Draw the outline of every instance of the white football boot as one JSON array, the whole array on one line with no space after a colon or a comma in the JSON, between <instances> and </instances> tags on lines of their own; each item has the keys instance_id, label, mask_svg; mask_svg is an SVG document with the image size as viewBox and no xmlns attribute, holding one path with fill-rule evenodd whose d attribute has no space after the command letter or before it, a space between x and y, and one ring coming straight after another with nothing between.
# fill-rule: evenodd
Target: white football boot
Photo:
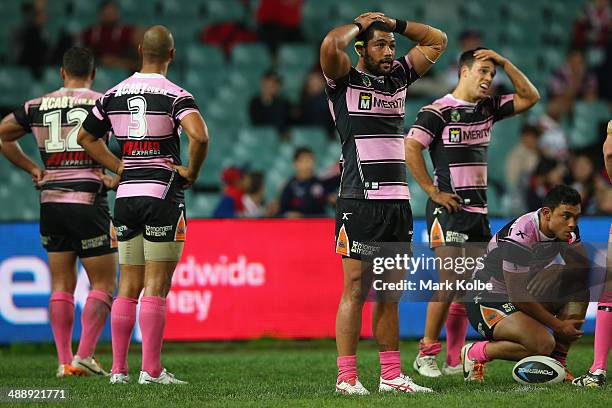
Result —
<instances>
[{"instance_id":1,"label":"white football boot","mask_svg":"<svg viewBox=\"0 0 612 408\"><path fill-rule=\"evenodd\" d=\"M152 377L145 371L140 371L140 374L138 382L140 384L188 384L188 382L176 379L174 375L163 369L160 375L156 378Z\"/></svg>"},{"instance_id":2,"label":"white football boot","mask_svg":"<svg viewBox=\"0 0 612 408\"><path fill-rule=\"evenodd\" d=\"M591 388L604 387L606 382L606 371L598 369L593 372L589 371L585 374L576 378L572 382L572 384L579 387L587 387Z\"/></svg>"},{"instance_id":3,"label":"white football boot","mask_svg":"<svg viewBox=\"0 0 612 408\"><path fill-rule=\"evenodd\" d=\"M420 375L433 378L442 376L442 373L439 368L437 364L436 355L428 355L420 356L418 353L413 363L413 367Z\"/></svg>"},{"instance_id":4,"label":"white football boot","mask_svg":"<svg viewBox=\"0 0 612 408\"><path fill-rule=\"evenodd\" d=\"M109 373L104 370L99 362L93 357L82 358L77 355L75 355L72 361L71 365L76 368L79 369L85 373L85 375L94 375L109 376Z\"/></svg>"},{"instance_id":5,"label":"white football boot","mask_svg":"<svg viewBox=\"0 0 612 408\"><path fill-rule=\"evenodd\" d=\"M125 384L129 383L129 375L121 373L114 373L116 374L111 374L110 379L110 384Z\"/></svg>"},{"instance_id":6,"label":"white football boot","mask_svg":"<svg viewBox=\"0 0 612 408\"><path fill-rule=\"evenodd\" d=\"M62 364L57 367L56 376L57 378L61 378L73 376L84 376L87 374L86 373L78 368L76 368L69 364Z\"/></svg>"},{"instance_id":7,"label":"white football boot","mask_svg":"<svg viewBox=\"0 0 612 408\"><path fill-rule=\"evenodd\" d=\"M336 383L336 393L348 395L370 395L369 391L361 384L357 377L353 377L345 381L339 382Z\"/></svg>"},{"instance_id":8,"label":"white football boot","mask_svg":"<svg viewBox=\"0 0 612 408\"><path fill-rule=\"evenodd\" d=\"M386 380L381 377L380 379L379 392L396 392L413 393L422 392L431 393L434 391L429 388L417 385L410 377L403 374L400 374L399 376L391 380Z\"/></svg>"},{"instance_id":9,"label":"white football boot","mask_svg":"<svg viewBox=\"0 0 612 408\"><path fill-rule=\"evenodd\" d=\"M444 361L441 371L443 375L457 375L462 374L463 370L462 364L461 363L456 365L457 366L450 366L445 362Z\"/></svg>"},{"instance_id":10,"label":"white football boot","mask_svg":"<svg viewBox=\"0 0 612 408\"><path fill-rule=\"evenodd\" d=\"M462 369L465 382L466 381L484 381L484 363L480 363L472 360L468 358L468 353L474 343L470 343L465 345L464 345L461 351Z\"/></svg>"}]
</instances>

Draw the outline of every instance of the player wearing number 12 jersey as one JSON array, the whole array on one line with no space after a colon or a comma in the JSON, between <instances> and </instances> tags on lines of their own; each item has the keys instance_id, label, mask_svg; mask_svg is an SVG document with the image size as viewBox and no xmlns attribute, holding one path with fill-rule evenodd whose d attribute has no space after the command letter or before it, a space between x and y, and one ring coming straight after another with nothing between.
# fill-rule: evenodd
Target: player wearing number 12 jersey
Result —
<instances>
[{"instance_id":1,"label":"player wearing number 12 jersey","mask_svg":"<svg viewBox=\"0 0 612 408\"><path fill-rule=\"evenodd\" d=\"M180 258L186 235L185 206L183 189L191 185L197 178L207 152L208 140L207 129L192 95L166 79L165 75L176 52L172 35L164 26L154 26L147 30L139 48L143 61L141 70L106 92L86 119L77 141L99 162L119 175L115 215L119 243L120 275L119 292L111 312L113 359L111 383L128 382L127 352L136 317L136 307L140 292L144 287L144 294L141 301L139 324L142 332L142 368L138 383L183 384L161 366L161 351L165 323L166 301L175 267ZM121 148L122 160L111 153L101 139L111 128ZM181 129L185 130L189 139L189 163L187 167L182 166L179 152Z\"/></svg>"},{"instance_id":2,"label":"player wearing number 12 jersey","mask_svg":"<svg viewBox=\"0 0 612 408\"><path fill-rule=\"evenodd\" d=\"M102 168L77 144L77 133L100 94L89 89L95 75L93 54L85 48L73 47L64 54L62 67L60 71L64 84L62 88L27 102L3 120L0 126L0 137L4 143L4 155L17 166L31 174L36 187L40 189L40 232L42 244L47 251L51 276L52 292L49 305L49 316L58 355L58 377L92 374L106 374L93 357L93 353L111 307L112 295L115 290L117 255L117 244L106 200L106 185L111 178L102 174ZM74 315L74 294L77 278L76 262L77 256L84 266L92 286L82 313L82 333L77 355L73 356L71 346ZM35 137L44 166L44 170L24 154L16 140L30 131ZM100 139L107 142L107 132Z\"/></svg>"}]
</instances>

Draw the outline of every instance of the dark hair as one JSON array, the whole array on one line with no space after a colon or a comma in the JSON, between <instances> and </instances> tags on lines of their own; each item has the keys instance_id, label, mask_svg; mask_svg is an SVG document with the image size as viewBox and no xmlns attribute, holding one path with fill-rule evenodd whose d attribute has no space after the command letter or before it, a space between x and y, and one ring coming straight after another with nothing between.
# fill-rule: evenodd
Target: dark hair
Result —
<instances>
[{"instance_id":1,"label":"dark hair","mask_svg":"<svg viewBox=\"0 0 612 408\"><path fill-rule=\"evenodd\" d=\"M566 185L558 185L551 190L543 200L543 207L549 208L553 210L563 204L568 205L576 205L580 204L582 200L580 195L577 190L573 188Z\"/></svg>"},{"instance_id":2,"label":"dark hair","mask_svg":"<svg viewBox=\"0 0 612 408\"><path fill-rule=\"evenodd\" d=\"M99 12L109 6L118 7L117 2L114 0L104 0L100 2L98 6L98 10Z\"/></svg>"},{"instance_id":3,"label":"dark hair","mask_svg":"<svg viewBox=\"0 0 612 408\"><path fill-rule=\"evenodd\" d=\"M538 163L533 173L536 176L542 176L546 175L555 169L556 169L559 164L559 162L554 159L548 158L543 156Z\"/></svg>"},{"instance_id":4,"label":"dark hair","mask_svg":"<svg viewBox=\"0 0 612 408\"><path fill-rule=\"evenodd\" d=\"M249 173L249 184L247 193L252 194L259 192L263 187L264 183L264 174L261 172L256 171L258 172L253 172Z\"/></svg>"},{"instance_id":5,"label":"dark hair","mask_svg":"<svg viewBox=\"0 0 612 408\"><path fill-rule=\"evenodd\" d=\"M360 34L358 34L355 40L357 42L361 41L365 47L368 41L372 39L374 35L374 31L393 32L392 28L385 23L380 21L376 21L370 25L367 29L363 30Z\"/></svg>"},{"instance_id":6,"label":"dark hair","mask_svg":"<svg viewBox=\"0 0 612 408\"><path fill-rule=\"evenodd\" d=\"M486 50L489 48L481 47L477 47L477 48L469 50L466 51L462 53L459 59L459 77L461 73L461 69L464 65L471 69L472 66L475 60L474 52L478 51L479 50Z\"/></svg>"},{"instance_id":7,"label":"dark hair","mask_svg":"<svg viewBox=\"0 0 612 408\"><path fill-rule=\"evenodd\" d=\"M306 154L314 155L313 151L310 148L306 147L300 147L298 148L297 148L294 154L294 159L293 157L294 162L298 160L301 155Z\"/></svg>"},{"instance_id":8,"label":"dark hair","mask_svg":"<svg viewBox=\"0 0 612 408\"><path fill-rule=\"evenodd\" d=\"M94 69L94 56L91 50L87 48L75 46L66 51L63 56L62 66L68 75L80 78L85 78L89 77Z\"/></svg>"},{"instance_id":9,"label":"dark hair","mask_svg":"<svg viewBox=\"0 0 612 408\"><path fill-rule=\"evenodd\" d=\"M263 75L262 74L262 79L270 79L274 80L280 84L281 82L282 84L282 78L280 74L276 71L272 69L268 69L270 70L265 71Z\"/></svg>"},{"instance_id":10,"label":"dark hair","mask_svg":"<svg viewBox=\"0 0 612 408\"><path fill-rule=\"evenodd\" d=\"M530 133L536 136L536 138L539 138L541 134L540 130L538 127L528 123L524 123L521 129L521 134Z\"/></svg>"}]
</instances>

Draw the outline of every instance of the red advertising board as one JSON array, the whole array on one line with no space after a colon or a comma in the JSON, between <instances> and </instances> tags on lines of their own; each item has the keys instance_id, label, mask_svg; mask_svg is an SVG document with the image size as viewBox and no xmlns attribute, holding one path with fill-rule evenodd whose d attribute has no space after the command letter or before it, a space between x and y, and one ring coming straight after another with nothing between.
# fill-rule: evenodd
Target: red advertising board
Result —
<instances>
[{"instance_id":1,"label":"red advertising board","mask_svg":"<svg viewBox=\"0 0 612 408\"><path fill-rule=\"evenodd\" d=\"M264 337L291 338L334 337L336 312L342 290L342 270L340 256L334 253L334 231L333 220L284 220L189 220L187 238L182 257L174 275L172 288L167 300L168 317L165 333L166 340L200 340L245 339ZM362 335L371 336L371 305L365 303Z\"/></svg>"}]
</instances>

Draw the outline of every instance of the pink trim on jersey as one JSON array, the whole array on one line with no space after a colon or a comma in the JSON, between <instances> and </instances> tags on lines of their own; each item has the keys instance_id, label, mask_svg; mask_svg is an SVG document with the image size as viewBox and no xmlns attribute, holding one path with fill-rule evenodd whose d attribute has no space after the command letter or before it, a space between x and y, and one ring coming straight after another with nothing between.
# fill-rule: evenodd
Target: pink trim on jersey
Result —
<instances>
[{"instance_id":1,"label":"pink trim on jersey","mask_svg":"<svg viewBox=\"0 0 612 408\"><path fill-rule=\"evenodd\" d=\"M177 120L180 121L186 116L191 113L199 113L199 111L195 109L188 109L184 111L177 115ZM180 135L180 132L179 133Z\"/></svg>"},{"instance_id":2,"label":"pink trim on jersey","mask_svg":"<svg viewBox=\"0 0 612 408\"><path fill-rule=\"evenodd\" d=\"M450 167L450 172L452 181L452 185L456 188L471 186L478 186L487 187L487 164L479 166L468 166L460 167L458 166Z\"/></svg>"},{"instance_id":3,"label":"pink trim on jersey","mask_svg":"<svg viewBox=\"0 0 612 408\"><path fill-rule=\"evenodd\" d=\"M407 185L384 185L375 190L367 190L367 195L368 199L410 199L410 194L409 189Z\"/></svg>"},{"instance_id":4,"label":"pink trim on jersey","mask_svg":"<svg viewBox=\"0 0 612 408\"><path fill-rule=\"evenodd\" d=\"M448 94L435 101L434 100L434 104L440 104L444 106L444 107L451 106L449 107L464 106L474 106L477 104L475 103L469 102L456 98L451 94Z\"/></svg>"},{"instance_id":5,"label":"pink trim on jersey","mask_svg":"<svg viewBox=\"0 0 612 408\"><path fill-rule=\"evenodd\" d=\"M94 170L95 169L68 169L64 170L47 170L41 184L43 184L47 182L68 180L73 181L79 180L94 181L100 183L102 183L100 178Z\"/></svg>"},{"instance_id":6,"label":"pink trim on jersey","mask_svg":"<svg viewBox=\"0 0 612 408\"><path fill-rule=\"evenodd\" d=\"M167 136L173 133L174 125L174 121L169 115L158 115L146 114L146 128L147 132L146 137L154 137ZM130 113L122 113L120 114L113 114L109 116L114 133L121 136L127 136L128 134L129 128L135 126ZM145 137L142 141L146 141Z\"/></svg>"},{"instance_id":7,"label":"pink trim on jersey","mask_svg":"<svg viewBox=\"0 0 612 408\"><path fill-rule=\"evenodd\" d=\"M431 134L423 128L415 124L409 131L406 136L406 138L414 139L420 143L424 147L428 147L434 139Z\"/></svg>"},{"instance_id":8,"label":"pink trim on jersey","mask_svg":"<svg viewBox=\"0 0 612 408\"><path fill-rule=\"evenodd\" d=\"M385 138L383 136L371 139L355 139L356 146L359 153L359 157L361 161L378 160L405 160L405 156L404 139L396 138Z\"/></svg>"},{"instance_id":9,"label":"pink trim on jersey","mask_svg":"<svg viewBox=\"0 0 612 408\"><path fill-rule=\"evenodd\" d=\"M500 107L507 103L508 102L513 100L515 94L504 94L506 95L502 95L500 99Z\"/></svg>"},{"instance_id":10,"label":"pink trim on jersey","mask_svg":"<svg viewBox=\"0 0 612 408\"><path fill-rule=\"evenodd\" d=\"M141 183L120 184L118 188L116 198L121 198L143 196L148 196L162 199L167 189L167 185L152 183L141 182Z\"/></svg>"},{"instance_id":11,"label":"pink trim on jersey","mask_svg":"<svg viewBox=\"0 0 612 408\"><path fill-rule=\"evenodd\" d=\"M382 94L373 89L366 91L362 89L356 89L349 85L346 92L346 103L349 114L382 114L405 115L405 107L406 87L392 96ZM371 95L371 99L369 105L372 108L368 110L359 109L360 103L360 95L363 93L367 93ZM392 107L385 107L381 105L387 103L396 106Z\"/></svg>"},{"instance_id":12,"label":"pink trim on jersey","mask_svg":"<svg viewBox=\"0 0 612 408\"><path fill-rule=\"evenodd\" d=\"M462 206L461 209L467 212L473 213L486 214L488 213L488 211L487 207L482 208L484 207L469 206L465 205L467 206Z\"/></svg>"},{"instance_id":13,"label":"pink trim on jersey","mask_svg":"<svg viewBox=\"0 0 612 408\"><path fill-rule=\"evenodd\" d=\"M94 202L96 197L96 193L82 192L73 191L51 190L42 190L40 197L40 203L64 203L85 204L92 205Z\"/></svg>"},{"instance_id":14,"label":"pink trim on jersey","mask_svg":"<svg viewBox=\"0 0 612 408\"><path fill-rule=\"evenodd\" d=\"M94 106L92 110L92 112L97 119L102 120L104 119L103 115L100 112L97 106Z\"/></svg>"}]
</instances>

